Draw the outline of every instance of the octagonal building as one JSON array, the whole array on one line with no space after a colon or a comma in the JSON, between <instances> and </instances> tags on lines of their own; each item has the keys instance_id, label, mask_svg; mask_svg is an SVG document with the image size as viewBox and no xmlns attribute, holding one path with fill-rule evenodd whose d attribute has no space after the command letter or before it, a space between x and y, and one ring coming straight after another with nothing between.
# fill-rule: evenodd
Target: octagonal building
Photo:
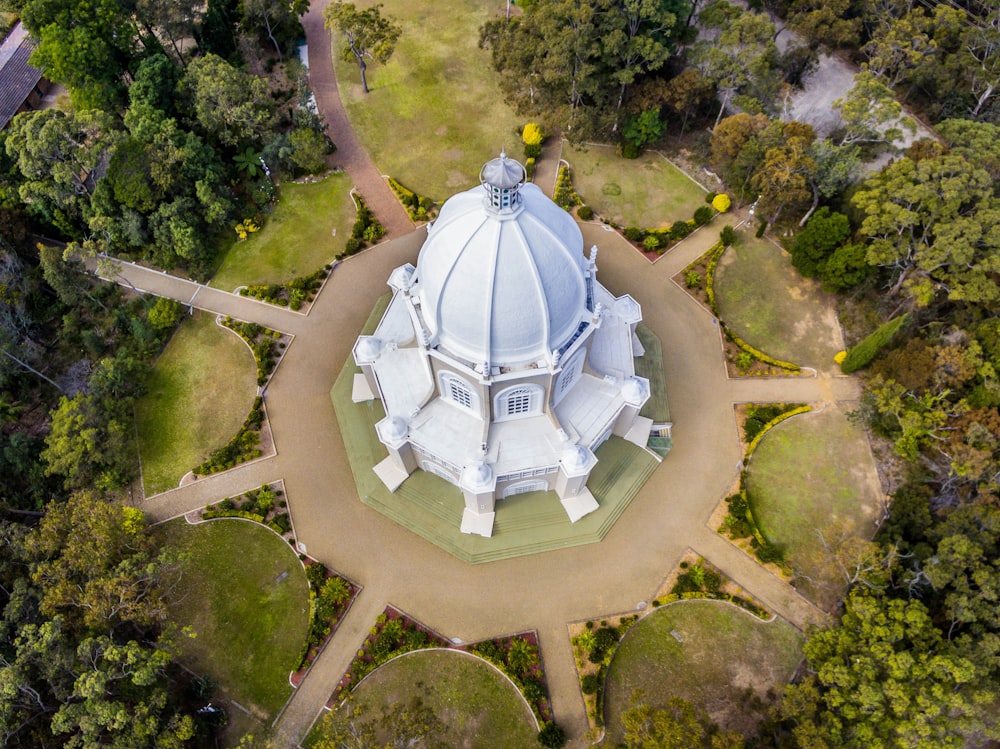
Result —
<instances>
[{"instance_id":1,"label":"octagonal building","mask_svg":"<svg viewBox=\"0 0 1000 749\"><path fill-rule=\"evenodd\" d=\"M461 531L490 537L498 502L511 495L540 491L554 491L572 523L599 507L586 484L597 460L594 450L613 434L645 447L653 422L638 413L651 394L648 380L635 376L634 357L644 353L634 331L642 316L639 304L631 296L614 297L596 278L597 246L585 257L581 232L573 219L526 179L524 166L502 154L481 169L481 185L447 199L420 250L416 268L409 264L394 269L388 281L394 295L373 335L359 337L352 352L361 372L354 381L354 401L380 398L387 415L375 428L389 455L373 469L392 492L415 470L428 471L459 487L465 498Z\"/></svg>"}]
</instances>

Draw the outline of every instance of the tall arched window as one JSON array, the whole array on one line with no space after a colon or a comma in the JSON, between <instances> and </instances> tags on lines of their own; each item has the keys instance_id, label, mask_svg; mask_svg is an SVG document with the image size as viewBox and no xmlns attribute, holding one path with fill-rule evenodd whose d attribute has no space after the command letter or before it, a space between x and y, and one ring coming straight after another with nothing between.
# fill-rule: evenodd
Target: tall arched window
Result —
<instances>
[{"instance_id":1,"label":"tall arched window","mask_svg":"<svg viewBox=\"0 0 1000 749\"><path fill-rule=\"evenodd\" d=\"M536 415L541 413L544 394L543 388L534 384L522 384L505 389L496 396L494 402L494 420L500 421L528 416Z\"/></svg>"},{"instance_id":2,"label":"tall arched window","mask_svg":"<svg viewBox=\"0 0 1000 749\"><path fill-rule=\"evenodd\" d=\"M479 399L477 394L466 380L451 372L441 372L439 376L441 394L443 398L472 411L479 412Z\"/></svg>"},{"instance_id":3,"label":"tall arched window","mask_svg":"<svg viewBox=\"0 0 1000 749\"><path fill-rule=\"evenodd\" d=\"M563 367L561 372L556 382L553 403L558 403L562 398L575 384L582 373L586 354L586 349L579 349Z\"/></svg>"}]
</instances>

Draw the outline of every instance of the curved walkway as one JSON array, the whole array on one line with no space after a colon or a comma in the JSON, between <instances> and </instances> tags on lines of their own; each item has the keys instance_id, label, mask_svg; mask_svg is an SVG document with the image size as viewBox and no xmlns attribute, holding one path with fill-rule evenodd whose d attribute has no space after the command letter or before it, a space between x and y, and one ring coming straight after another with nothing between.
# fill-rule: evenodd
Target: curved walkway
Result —
<instances>
[{"instance_id":1,"label":"curved walkway","mask_svg":"<svg viewBox=\"0 0 1000 749\"><path fill-rule=\"evenodd\" d=\"M305 31L309 54L309 81L319 109L329 127L329 133L337 148L332 160L350 175L356 187L384 227L389 238L399 237L411 231L414 227L407 214L373 162L359 143L341 102L333 65L330 34L324 25L323 12L331 0L315 0L301 20Z\"/></svg>"},{"instance_id":2,"label":"curved walkway","mask_svg":"<svg viewBox=\"0 0 1000 749\"><path fill-rule=\"evenodd\" d=\"M445 635L469 641L532 628L539 632L555 716L577 742L588 728L566 627L568 622L631 610L654 595L662 580L688 548L705 557L750 594L784 618L803 628L822 619L823 613L705 524L738 475L741 457L733 407L734 402L790 400L832 404L858 397L853 379L820 377L728 379L724 366L719 328L714 318L670 279L716 240L718 224L698 232L653 265L619 237L592 223L582 225L586 245L598 245L601 282L617 293L629 292L643 304L644 320L661 337L675 434L674 447L602 543L476 566L464 564L360 503L328 393L392 268L414 260L426 233L421 229L350 258L337 267L307 316L215 290L133 265L119 263L117 280L188 304L193 294L199 306L296 334L268 387L267 406L277 454L145 500L144 509L155 523L278 478L284 479L298 537L311 555L363 584L364 593L294 696L277 729L290 746L303 736L353 657L375 614L391 602Z\"/></svg>"}]
</instances>

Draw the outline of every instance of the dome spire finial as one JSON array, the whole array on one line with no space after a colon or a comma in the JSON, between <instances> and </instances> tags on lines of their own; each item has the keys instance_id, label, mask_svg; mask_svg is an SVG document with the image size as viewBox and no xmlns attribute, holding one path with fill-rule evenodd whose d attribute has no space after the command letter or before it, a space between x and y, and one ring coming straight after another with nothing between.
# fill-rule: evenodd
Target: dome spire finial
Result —
<instances>
[{"instance_id":1,"label":"dome spire finial","mask_svg":"<svg viewBox=\"0 0 1000 749\"><path fill-rule=\"evenodd\" d=\"M487 193L485 201L488 208L495 212L502 213L509 213L514 211L519 205L522 200L518 192L527 179L527 173L521 162L508 158L503 147L499 157L487 162L483 167L480 173L480 181Z\"/></svg>"}]
</instances>

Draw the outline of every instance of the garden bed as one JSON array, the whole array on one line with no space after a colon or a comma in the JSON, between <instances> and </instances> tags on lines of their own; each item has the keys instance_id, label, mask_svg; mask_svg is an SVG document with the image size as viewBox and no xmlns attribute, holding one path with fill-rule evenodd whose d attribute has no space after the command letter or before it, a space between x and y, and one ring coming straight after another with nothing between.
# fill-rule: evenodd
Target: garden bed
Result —
<instances>
[{"instance_id":1,"label":"garden bed","mask_svg":"<svg viewBox=\"0 0 1000 749\"><path fill-rule=\"evenodd\" d=\"M450 642L422 624L392 606L388 606L379 616L347 672L343 675L327 705L331 710L370 673L393 658L404 653L430 648L451 649L472 653L487 660L507 675L524 696L538 720L544 722L552 719L552 712L538 646L537 634L533 631L461 645Z\"/></svg>"}]
</instances>

